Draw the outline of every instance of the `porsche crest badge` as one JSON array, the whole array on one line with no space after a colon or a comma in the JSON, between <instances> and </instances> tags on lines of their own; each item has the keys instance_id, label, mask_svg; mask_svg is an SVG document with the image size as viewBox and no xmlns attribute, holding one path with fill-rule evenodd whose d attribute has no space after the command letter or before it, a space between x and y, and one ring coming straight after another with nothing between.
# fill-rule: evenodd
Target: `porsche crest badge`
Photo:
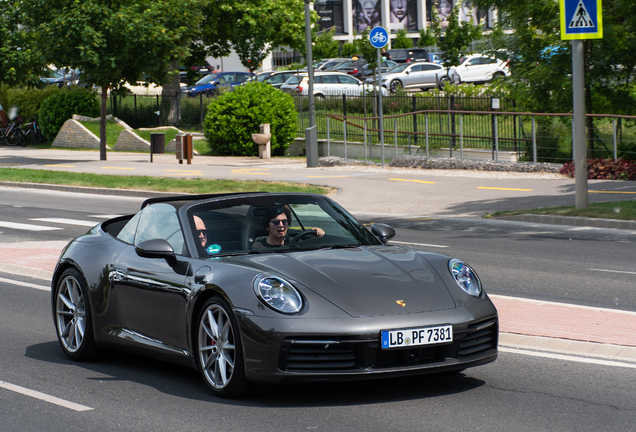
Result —
<instances>
[{"instance_id":1,"label":"porsche crest badge","mask_svg":"<svg viewBox=\"0 0 636 432\"><path fill-rule=\"evenodd\" d=\"M402 300L396 300L396 302L399 306L404 307L406 306L406 303Z\"/></svg>"}]
</instances>

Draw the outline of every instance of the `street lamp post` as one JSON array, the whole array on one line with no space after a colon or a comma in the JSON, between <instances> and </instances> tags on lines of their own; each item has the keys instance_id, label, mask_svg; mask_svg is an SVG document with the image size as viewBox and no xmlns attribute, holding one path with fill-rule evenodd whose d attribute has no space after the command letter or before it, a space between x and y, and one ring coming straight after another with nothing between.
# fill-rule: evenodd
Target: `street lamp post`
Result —
<instances>
[{"instance_id":1,"label":"street lamp post","mask_svg":"<svg viewBox=\"0 0 636 432\"><path fill-rule=\"evenodd\" d=\"M314 85L313 55L312 50L310 10L309 0L304 0L305 14L305 25L306 47L306 61L308 73L308 100L309 126L305 131L305 144L307 160L307 167L318 167L318 153L317 132L315 116Z\"/></svg>"}]
</instances>

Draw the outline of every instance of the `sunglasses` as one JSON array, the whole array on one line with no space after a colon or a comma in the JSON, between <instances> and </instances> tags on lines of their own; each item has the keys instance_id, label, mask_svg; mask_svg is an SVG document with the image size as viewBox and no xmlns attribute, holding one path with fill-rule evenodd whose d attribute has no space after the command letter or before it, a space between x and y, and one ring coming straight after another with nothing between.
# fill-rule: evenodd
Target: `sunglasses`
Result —
<instances>
[{"instance_id":1,"label":"sunglasses","mask_svg":"<svg viewBox=\"0 0 636 432\"><path fill-rule=\"evenodd\" d=\"M195 231L197 236L202 236L200 235L207 236L208 234L208 230L197 230Z\"/></svg>"},{"instance_id":2,"label":"sunglasses","mask_svg":"<svg viewBox=\"0 0 636 432\"><path fill-rule=\"evenodd\" d=\"M273 225L279 225L282 223L283 226L289 226L289 220L285 219L285 220L274 219L269 222Z\"/></svg>"}]
</instances>

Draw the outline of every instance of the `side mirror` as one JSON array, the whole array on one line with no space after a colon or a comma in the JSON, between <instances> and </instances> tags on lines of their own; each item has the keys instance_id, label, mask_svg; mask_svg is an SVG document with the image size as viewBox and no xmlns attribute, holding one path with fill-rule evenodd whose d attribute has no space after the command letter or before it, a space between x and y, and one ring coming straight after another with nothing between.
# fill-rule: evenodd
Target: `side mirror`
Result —
<instances>
[{"instance_id":1,"label":"side mirror","mask_svg":"<svg viewBox=\"0 0 636 432\"><path fill-rule=\"evenodd\" d=\"M381 223L376 223L371 226L371 231L381 242L385 244L394 237L396 233L394 229L388 225Z\"/></svg>"},{"instance_id":2,"label":"side mirror","mask_svg":"<svg viewBox=\"0 0 636 432\"><path fill-rule=\"evenodd\" d=\"M135 250L138 256L148 258L164 258L168 264L173 268L177 263L177 259L174 251L171 245L165 239L150 239L139 243L135 246Z\"/></svg>"}]
</instances>

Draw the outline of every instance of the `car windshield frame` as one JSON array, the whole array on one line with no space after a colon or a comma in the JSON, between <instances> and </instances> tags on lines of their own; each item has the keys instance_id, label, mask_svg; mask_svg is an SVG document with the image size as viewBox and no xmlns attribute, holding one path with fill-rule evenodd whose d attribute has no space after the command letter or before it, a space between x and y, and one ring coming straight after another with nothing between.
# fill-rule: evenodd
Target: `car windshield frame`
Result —
<instances>
[{"instance_id":1,"label":"car windshield frame","mask_svg":"<svg viewBox=\"0 0 636 432\"><path fill-rule=\"evenodd\" d=\"M178 210L184 227L189 226L187 236L191 236L193 247L199 258L205 259L225 256L302 251L324 249L353 248L383 244L367 228L334 201L320 195L306 194L257 194L250 195L192 202ZM267 233L264 222L270 219L272 215L284 213L285 206L291 213L285 245L278 247L255 248L254 243L266 241ZM203 246L198 240L194 216L201 218L205 225L207 233L207 243ZM315 228L324 229L325 235L321 237L307 233L297 240L292 239L306 231Z\"/></svg>"}]
</instances>

